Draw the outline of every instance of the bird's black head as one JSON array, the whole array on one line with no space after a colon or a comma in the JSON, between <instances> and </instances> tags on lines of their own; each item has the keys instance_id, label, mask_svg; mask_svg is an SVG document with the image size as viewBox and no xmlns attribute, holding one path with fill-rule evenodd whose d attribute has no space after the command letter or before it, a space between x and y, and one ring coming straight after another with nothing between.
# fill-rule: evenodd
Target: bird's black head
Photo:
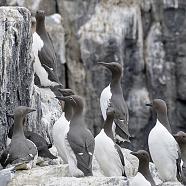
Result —
<instances>
[{"instance_id":1,"label":"bird's black head","mask_svg":"<svg viewBox=\"0 0 186 186\"><path fill-rule=\"evenodd\" d=\"M16 116L23 117L23 118L29 113L36 111L37 110L29 107L23 106L18 106L17 108L16 106L14 113L14 118Z\"/></svg>"},{"instance_id":2,"label":"bird's black head","mask_svg":"<svg viewBox=\"0 0 186 186\"><path fill-rule=\"evenodd\" d=\"M122 73L122 69L123 71L121 64L120 64L116 62L104 63L106 62L98 62L98 64L103 66L107 68L111 71L113 75L118 74L116 75L121 75Z\"/></svg>"},{"instance_id":3,"label":"bird's black head","mask_svg":"<svg viewBox=\"0 0 186 186\"><path fill-rule=\"evenodd\" d=\"M71 89L58 89L61 94L65 97L73 95L75 95L74 91Z\"/></svg>"},{"instance_id":4,"label":"bird's black head","mask_svg":"<svg viewBox=\"0 0 186 186\"><path fill-rule=\"evenodd\" d=\"M177 141L179 145L186 144L186 133L182 131L177 132L179 133L173 135L176 140Z\"/></svg>"},{"instance_id":5,"label":"bird's black head","mask_svg":"<svg viewBox=\"0 0 186 186\"><path fill-rule=\"evenodd\" d=\"M45 18L45 11L41 10L38 10L36 13L35 17L37 22L43 21Z\"/></svg>"},{"instance_id":6,"label":"bird's black head","mask_svg":"<svg viewBox=\"0 0 186 186\"><path fill-rule=\"evenodd\" d=\"M143 150L139 150L136 152L131 152L132 155L136 156L139 160L139 161L143 162L147 162L147 164L150 160L149 153L147 151Z\"/></svg>"},{"instance_id":7,"label":"bird's black head","mask_svg":"<svg viewBox=\"0 0 186 186\"><path fill-rule=\"evenodd\" d=\"M164 101L161 99L154 99L152 103L148 104L145 105L147 106L151 106L156 113L167 113L167 107L165 101Z\"/></svg>"}]
</instances>

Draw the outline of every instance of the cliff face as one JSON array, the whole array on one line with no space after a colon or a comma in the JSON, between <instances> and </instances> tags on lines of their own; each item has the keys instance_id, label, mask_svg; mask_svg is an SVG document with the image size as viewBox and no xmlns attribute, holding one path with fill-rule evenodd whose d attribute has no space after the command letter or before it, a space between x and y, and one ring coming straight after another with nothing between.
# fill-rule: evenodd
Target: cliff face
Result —
<instances>
[{"instance_id":1,"label":"cliff face","mask_svg":"<svg viewBox=\"0 0 186 186\"><path fill-rule=\"evenodd\" d=\"M59 75L61 80L66 86L75 90L77 94L84 96L86 103L86 121L91 130L96 134L100 129L102 123L102 119L99 102L99 98L102 90L109 82L111 75L107 70L95 65L99 61L104 61L106 62L117 61L122 64L124 69L122 83L124 96L127 101L130 113L130 131L133 137L133 144L135 149L147 148L147 139L149 131L154 126L154 118L149 108L145 108L145 104L155 98L162 98L167 102L170 122L174 132L181 130L185 131L184 123L186 116L186 74L185 70L186 66L185 60L186 42L185 38L186 28L185 18L186 10L186 4L184 0L143 0L139 1L135 0L91 0L87 1L79 0L75 1L71 0L52 0L26 1L7 0L7 3L25 6L34 11L39 8L46 10L47 14L58 13L62 15L62 27L58 28L53 26L54 24L47 23L48 29L52 35L58 55ZM4 136L0 141L4 142ZM7 127L0 125L4 129Z\"/></svg>"},{"instance_id":2,"label":"cliff face","mask_svg":"<svg viewBox=\"0 0 186 186\"><path fill-rule=\"evenodd\" d=\"M80 90L84 90L83 94L86 98L87 108L86 116L87 122L90 126L94 126L95 132L98 132L101 122L101 116L99 106L99 97L102 90L108 83L110 79L110 74L100 67L96 66L97 61L104 61L106 62L117 61L123 65L124 69L122 84L124 95L129 107L130 115L130 120L129 124L133 139L134 149L147 148L147 141L148 133L155 123L151 111L144 104L155 98L162 98L167 102L170 122L174 132L181 130L185 130L184 121L186 115L184 111L185 107L185 77L185 42L184 40L186 27L184 18L186 5L183 1L176 0L170 1L115 1L111 1L99 1L95 6L94 11L90 8L86 15L87 19L80 16L75 17L72 22L83 23L83 24L74 28L78 28L76 34L79 40L81 57L81 63L83 67L78 77L82 77L80 85L75 86L69 82L69 86L75 89L79 86L81 86ZM68 76L72 83L72 77L73 71ZM67 61L69 67L71 62Z\"/></svg>"},{"instance_id":3,"label":"cliff face","mask_svg":"<svg viewBox=\"0 0 186 186\"><path fill-rule=\"evenodd\" d=\"M31 84L33 77L33 70L31 56L30 57L31 47L30 14L28 10L24 8L13 8L9 11L9 7L0 7L0 57L1 55L0 62L0 108L0 152L5 145L7 132L8 128L8 123L11 123L6 116L6 113L12 113L14 108L19 105L30 106L30 96Z\"/></svg>"}]
</instances>

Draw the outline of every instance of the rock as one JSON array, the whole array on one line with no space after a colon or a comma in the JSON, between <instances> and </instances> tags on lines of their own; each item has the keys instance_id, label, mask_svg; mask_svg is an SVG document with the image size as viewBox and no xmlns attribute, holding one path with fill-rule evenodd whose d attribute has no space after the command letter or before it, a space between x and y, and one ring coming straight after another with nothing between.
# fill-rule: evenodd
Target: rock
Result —
<instances>
[{"instance_id":1,"label":"rock","mask_svg":"<svg viewBox=\"0 0 186 186\"><path fill-rule=\"evenodd\" d=\"M0 80L1 82L0 91L1 92L0 97L0 151L5 148L6 141L6 137L8 129L11 125L6 116L6 112L12 113L15 107L19 105L30 106L31 85L33 77L33 68L30 54L31 50L31 35L30 12L26 8L14 7L0 7L0 54L1 58L0 67Z\"/></svg>"},{"instance_id":2,"label":"rock","mask_svg":"<svg viewBox=\"0 0 186 186\"><path fill-rule=\"evenodd\" d=\"M181 186L183 185L179 182L166 182L162 184L160 185L162 186Z\"/></svg>"},{"instance_id":3,"label":"rock","mask_svg":"<svg viewBox=\"0 0 186 186\"><path fill-rule=\"evenodd\" d=\"M73 177L69 177L68 167L67 163L66 165L51 165L43 167L39 167L39 166L28 171L17 171L14 178L13 179L8 185L9 186L14 186L27 185L31 186L40 185L44 186L57 185L72 186L85 186L89 185L96 186L103 185L114 186L112 185L123 186L128 185L128 181L126 180L122 177L105 177L94 171L98 171L99 170L93 168L93 174L97 176L90 177L78 178Z\"/></svg>"},{"instance_id":4,"label":"rock","mask_svg":"<svg viewBox=\"0 0 186 186\"><path fill-rule=\"evenodd\" d=\"M131 151L127 149L122 148L122 152L124 156L125 162L125 171L126 175L128 178L133 177L137 174L138 170L139 161L138 158L131 154L130 153Z\"/></svg>"},{"instance_id":5,"label":"rock","mask_svg":"<svg viewBox=\"0 0 186 186\"><path fill-rule=\"evenodd\" d=\"M69 68L68 77L68 83L71 88L75 89L78 94L85 95L87 105L86 120L95 135L99 132L102 123L102 119L99 107L99 97L102 90L108 83L110 76L103 68L96 66L96 62L101 61L109 62L112 61L118 61L123 65L124 71L122 85L124 92L124 96L128 103L130 116L129 127L132 137L132 141L134 150L143 149L148 149L147 144L147 140L149 132L155 123L155 119L149 109L145 107L145 103L155 98L161 98L165 100L168 106L168 112L169 118L173 132L180 130L186 130L184 126L184 121L186 117L184 110L186 106L185 95L185 79L186 75L184 71L185 63L185 34L186 26L184 18L186 5L183 0L157 1L144 0L140 1L127 1L122 0L118 1L114 0L106 1L103 0L96 4L94 14L89 14L89 18L80 28L77 32L79 37L80 53L81 60L74 62L70 57L67 63ZM79 3L73 4L70 0L71 6L67 7L73 12L79 11L72 8ZM79 79L81 83L73 83L74 79ZM75 78L70 78L77 72ZM73 20L77 20L74 15Z\"/></svg>"},{"instance_id":6,"label":"rock","mask_svg":"<svg viewBox=\"0 0 186 186\"><path fill-rule=\"evenodd\" d=\"M46 15L48 15L56 13L56 4L55 0L7 0L7 4L11 6L19 6L28 8L32 13L34 13L38 10L40 9L45 11L46 13Z\"/></svg>"},{"instance_id":7,"label":"rock","mask_svg":"<svg viewBox=\"0 0 186 186\"><path fill-rule=\"evenodd\" d=\"M149 169L154 180L157 186L158 185L162 183L162 182L160 178L159 177L157 170L155 166L151 161L149 164Z\"/></svg>"},{"instance_id":8,"label":"rock","mask_svg":"<svg viewBox=\"0 0 186 186\"><path fill-rule=\"evenodd\" d=\"M65 15L67 16L68 14L68 19L69 21L75 29L77 31L80 27L81 26L89 19L90 19L92 14L94 14L95 10L95 7L97 3L97 0L92 0L88 1L84 0L75 0L77 1L70 0L66 0L60 1L62 0L57 0L57 5L59 13L64 16ZM64 15L64 11L65 9L65 13Z\"/></svg>"},{"instance_id":9,"label":"rock","mask_svg":"<svg viewBox=\"0 0 186 186\"><path fill-rule=\"evenodd\" d=\"M14 0L15 3L17 2L25 6L30 3L29 7L41 7L39 2L44 2L47 10L51 13L60 13L62 16L62 22L63 28L51 18L47 19L49 31L52 37L58 58L59 72L60 80L64 83L66 87L74 89L76 93L84 97L86 102L86 111L85 116L88 126L95 135L100 131L100 127L103 123L99 103L99 97L102 90L108 83L111 75L104 69L96 66L97 61L118 61L123 65L124 69L122 84L124 92L124 96L128 104L130 115L130 121L129 126L132 137L132 141L134 150L143 149L148 149L147 144L148 133L155 124L155 118L149 109L144 106L146 102L156 98L162 98L167 102L168 108L168 113L172 128L174 133L180 130L186 131L185 127L186 111L186 91L185 52L186 54L185 39L186 28L185 19L185 14L186 4L184 0L127 0L107 0L75 1L69 0L43 1L39 0L35 1L26 1ZM1 131L5 131L0 139L1 146L5 145L5 133L7 133L7 121L3 121L0 125ZM1 108L6 108L4 101L3 105ZM41 113L36 117L41 118ZM46 136L48 132L42 135ZM56 42L59 37L60 41ZM12 111L12 108L7 110ZM9 2L13 0L6 0Z\"/></svg>"},{"instance_id":10,"label":"rock","mask_svg":"<svg viewBox=\"0 0 186 186\"><path fill-rule=\"evenodd\" d=\"M143 147L146 145L146 141L148 133L145 129L150 117L149 110L145 109L144 105L149 99L149 94L146 86L144 70L145 68L145 64L143 58L143 46L142 25L141 14L139 5L131 6L118 6L117 4L107 3L98 3L96 6L94 15L80 29L78 33L80 38L81 57L86 71L86 75L84 80L87 106L87 122L95 128L97 128L93 131L97 132L102 124L100 108L99 99L101 92L109 82L110 74L100 67L96 66L97 61L103 61L107 62L116 61L122 64L124 70L122 84L125 99L126 99L129 107L130 115L129 126L133 139L134 149ZM140 137L139 134L143 134Z\"/></svg>"},{"instance_id":11,"label":"rock","mask_svg":"<svg viewBox=\"0 0 186 186\"><path fill-rule=\"evenodd\" d=\"M14 176L14 174L13 167L10 168L1 170L0 173L0 185L3 186L7 186L7 184L11 181Z\"/></svg>"},{"instance_id":12,"label":"rock","mask_svg":"<svg viewBox=\"0 0 186 186\"><path fill-rule=\"evenodd\" d=\"M34 86L31 101L32 108L33 106L38 111L29 116L29 118L27 126L26 125L27 130L29 130L37 133L43 136L47 141L50 145L53 141L52 136L52 127L56 120L60 117L62 112L61 107L59 104L59 102L55 97L54 93L48 88L38 88L35 84Z\"/></svg>"}]
</instances>

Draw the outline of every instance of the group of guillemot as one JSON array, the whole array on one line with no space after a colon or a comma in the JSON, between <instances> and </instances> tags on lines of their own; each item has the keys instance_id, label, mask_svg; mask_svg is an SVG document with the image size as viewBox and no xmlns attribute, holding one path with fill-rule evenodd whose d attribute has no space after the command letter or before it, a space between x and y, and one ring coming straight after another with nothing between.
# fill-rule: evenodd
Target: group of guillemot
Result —
<instances>
[{"instance_id":1,"label":"group of guillemot","mask_svg":"<svg viewBox=\"0 0 186 186\"><path fill-rule=\"evenodd\" d=\"M35 18L37 20L32 24L33 36L33 41L32 50L35 60L34 64L35 80L36 85L42 87L48 87L55 92L57 88L58 94L55 96L63 106L61 117L54 123L52 133L54 146L57 148L58 154L62 159L64 163L68 163L70 175L76 177L93 176L92 165L93 155L95 155L97 161L104 175L109 177L116 176L122 176L126 177L125 154L123 154L120 143L125 142L130 143L130 134L128 129L129 117L128 108L123 96L123 91L121 86L121 82L123 71L121 64L114 62L107 63L99 62L98 64L107 68L112 74L112 78L110 83L102 92L100 98L100 107L104 121L103 126L99 134L95 138L92 134L84 120L84 102L82 97L75 94L74 90L68 89L64 89L60 83L55 72L56 57L53 45L49 35L45 28L45 15L43 11L37 11ZM139 160L138 174L130 181L130 186L155 186L156 184L149 169L150 155L160 177L163 182L174 181L179 181L186 185L186 133L181 131L173 135L168 119L166 102L161 99L154 99L151 103L147 103L146 106L150 106L157 115L157 120L155 125L150 132L148 138L149 153L143 149L136 152L131 152L132 155L136 156ZM13 113L14 125L10 130L8 136L12 139L0 157L0 162L4 169L0 173L0 186L7 178L4 173L6 169L10 176L12 172L18 169L31 169L36 163L38 156L47 157L53 159L58 158L50 153L49 149L52 145L47 143L43 137L33 132L23 130L26 115L37 110L24 106L18 106ZM12 168L7 168L9 165L16 165ZM23 162L25 166L21 166Z\"/></svg>"}]
</instances>

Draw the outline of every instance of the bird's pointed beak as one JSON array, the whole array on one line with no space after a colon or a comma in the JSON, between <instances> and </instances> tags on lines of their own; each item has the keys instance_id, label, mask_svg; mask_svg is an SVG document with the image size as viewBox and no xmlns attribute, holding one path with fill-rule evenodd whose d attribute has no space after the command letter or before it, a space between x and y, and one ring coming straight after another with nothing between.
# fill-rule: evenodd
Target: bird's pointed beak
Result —
<instances>
[{"instance_id":1,"label":"bird's pointed beak","mask_svg":"<svg viewBox=\"0 0 186 186\"><path fill-rule=\"evenodd\" d=\"M147 103L146 106L148 106L152 107L152 103Z\"/></svg>"},{"instance_id":2,"label":"bird's pointed beak","mask_svg":"<svg viewBox=\"0 0 186 186\"><path fill-rule=\"evenodd\" d=\"M14 114L6 113L6 116L10 118L14 119Z\"/></svg>"},{"instance_id":3,"label":"bird's pointed beak","mask_svg":"<svg viewBox=\"0 0 186 186\"><path fill-rule=\"evenodd\" d=\"M109 68L110 67L109 63L101 62L96 63L99 65L105 66L103 67Z\"/></svg>"},{"instance_id":4,"label":"bird's pointed beak","mask_svg":"<svg viewBox=\"0 0 186 186\"><path fill-rule=\"evenodd\" d=\"M29 108L27 113L30 113L35 111L37 110L33 108Z\"/></svg>"},{"instance_id":5,"label":"bird's pointed beak","mask_svg":"<svg viewBox=\"0 0 186 186\"><path fill-rule=\"evenodd\" d=\"M55 98L59 100L66 101L66 98L62 96L55 96Z\"/></svg>"},{"instance_id":6,"label":"bird's pointed beak","mask_svg":"<svg viewBox=\"0 0 186 186\"><path fill-rule=\"evenodd\" d=\"M137 152L131 152L129 153L137 157Z\"/></svg>"},{"instance_id":7,"label":"bird's pointed beak","mask_svg":"<svg viewBox=\"0 0 186 186\"><path fill-rule=\"evenodd\" d=\"M58 90L64 97L66 90L67 89L59 88L58 88Z\"/></svg>"},{"instance_id":8,"label":"bird's pointed beak","mask_svg":"<svg viewBox=\"0 0 186 186\"><path fill-rule=\"evenodd\" d=\"M178 134L172 134L175 139L178 137Z\"/></svg>"}]
</instances>

